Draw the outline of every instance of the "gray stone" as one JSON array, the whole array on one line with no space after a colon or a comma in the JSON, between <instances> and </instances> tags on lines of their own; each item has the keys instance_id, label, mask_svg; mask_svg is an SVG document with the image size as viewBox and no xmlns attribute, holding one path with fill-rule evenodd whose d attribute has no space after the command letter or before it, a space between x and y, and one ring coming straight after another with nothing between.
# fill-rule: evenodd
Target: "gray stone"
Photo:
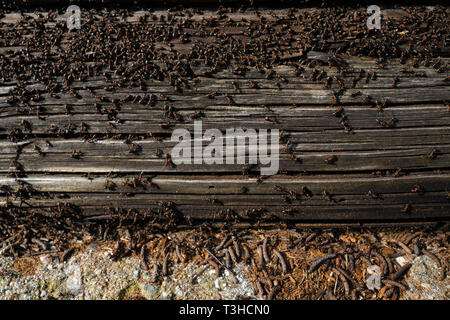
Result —
<instances>
[{"instance_id":1,"label":"gray stone","mask_svg":"<svg viewBox=\"0 0 450 320\"><path fill-rule=\"evenodd\" d=\"M66 283L67 289L69 294L74 295L78 295L82 293L84 289L81 270L80 266L78 264L74 263L69 265L65 272L68 277L66 281Z\"/></svg>"},{"instance_id":2,"label":"gray stone","mask_svg":"<svg viewBox=\"0 0 450 320\"><path fill-rule=\"evenodd\" d=\"M158 288L153 285L149 283L140 283L139 286L143 297L149 300L153 300L157 298L158 294Z\"/></svg>"}]
</instances>

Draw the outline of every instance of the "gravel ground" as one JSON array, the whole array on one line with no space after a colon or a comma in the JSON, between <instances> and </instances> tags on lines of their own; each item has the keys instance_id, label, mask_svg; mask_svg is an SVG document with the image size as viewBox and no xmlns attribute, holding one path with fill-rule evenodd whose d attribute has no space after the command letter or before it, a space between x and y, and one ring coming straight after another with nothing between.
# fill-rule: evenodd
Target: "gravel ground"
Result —
<instances>
[{"instance_id":1,"label":"gravel ground","mask_svg":"<svg viewBox=\"0 0 450 320\"><path fill-rule=\"evenodd\" d=\"M215 270L199 263L191 262L169 264L168 276L162 276L161 269L153 268L158 264L152 259L147 259L148 271L141 268L141 259L133 254L115 261L113 256L115 243L105 243L100 245L91 245L78 249L67 261L61 262L61 254L44 254L39 256L18 258L0 256L0 299L171 299L258 299L257 290L252 279L250 264L236 263L231 269L238 280L236 284L233 279L226 269L217 276ZM437 262L428 256L422 255L406 254L394 258L399 267L410 262L411 266L403 279L408 289L402 291L401 299L449 299L450 281L448 276L443 276L444 269L437 266ZM426 247L427 250L437 256L448 248ZM383 296L381 292L389 286L381 290L374 290L372 298ZM333 276L333 270L324 270L327 279ZM296 286L303 286L290 277Z\"/></svg>"},{"instance_id":2,"label":"gravel ground","mask_svg":"<svg viewBox=\"0 0 450 320\"><path fill-rule=\"evenodd\" d=\"M255 298L253 284L245 278L245 270L249 267L241 263L234 266L233 271L238 280L238 284L234 284L227 270L217 278L214 270L204 270L193 263L177 264L171 267L170 275L164 278L162 282L156 284L153 280L153 273L141 269L139 259L135 257L125 257L116 262L112 258L112 249L103 247L90 246L61 264L57 258L49 255L43 255L39 257L20 258L0 257L0 299L138 299L228 299ZM153 261L148 261L151 266Z\"/></svg>"}]
</instances>

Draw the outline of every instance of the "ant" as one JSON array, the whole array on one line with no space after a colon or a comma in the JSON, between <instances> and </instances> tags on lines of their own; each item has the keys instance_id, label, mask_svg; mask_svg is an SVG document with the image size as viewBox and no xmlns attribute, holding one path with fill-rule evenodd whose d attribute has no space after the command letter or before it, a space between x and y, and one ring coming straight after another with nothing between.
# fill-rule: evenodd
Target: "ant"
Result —
<instances>
[{"instance_id":1,"label":"ant","mask_svg":"<svg viewBox=\"0 0 450 320\"><path fill-rule=\"evenodd\" d=\"M432 159L436 159L438 154L438 150L436 149L434 149L428 153L427 156L428 158L434 160Z\"/></svg>"},{"instance_id":2,"label":"ant","mask_svg":"<svg viewBox=\"0 0 450 320\"><path fill-rule=\"evenodd\" d=\"M324 161L328 164L333 164L338 160L337 156L333 155L329 157Z\"/></svg>"},{"instance_id":3,"label":"ant","mask_svg":"<svg viewBox=\"0 0 450 320\"><path fill-rule=\"evenodd\" d=\"M170 154L166 153L165 158L165 166L168 166L172 168L176 166L175 165L172 161Z\"/></svg>"},{"instance_id":4,"label":"ant","mask_svg":"<svg viewBox=\"0 0 450 320\"><path fill-rule=\"evenodd\" d=\"M78 160L79 159L81 159L82 153L83 152L79 151L73 150L71 154L71 157Z\"/></svg>"}]
</instances>

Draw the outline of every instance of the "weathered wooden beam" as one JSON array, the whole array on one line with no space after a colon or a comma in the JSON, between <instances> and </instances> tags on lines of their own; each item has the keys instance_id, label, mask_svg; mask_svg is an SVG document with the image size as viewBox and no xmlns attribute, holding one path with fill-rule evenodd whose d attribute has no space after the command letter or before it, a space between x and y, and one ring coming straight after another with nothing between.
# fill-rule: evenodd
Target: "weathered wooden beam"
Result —
<instances>
[{"instance_id":1,"label":"weathered wooden beam","mask_svg":"<svg viewBox=\"0 0 450 320\"><path fill-rule=\"evenodd\" d=\"M31 175L18 179L11 177L0 178L0 184L11 187L19 187L21 181L32 186L38 192L64 193L69 192L86 192L101 193L128 192L158 194L173 194L186 193L202 195L227 194L274 194L283 195L290 191L301 192L303 187L307 187L314 194L322 196L322 191L326 190L335 195L346 195L353 194L366 195L369 190L379 193L415 193L411 191L417 185L422 185L423 191L436 192L443 192L450 188L449 170L439 173L412 173L396 177L393 175L379 176L368 174L319 174L310 176L298 175L278 175L267 178L258 184L255 177L250 177L239 175L158 175L144 174L143 180L134 187L132 181L138 177L138 172L126 175L97 175L93 174L91 179L85 176L64 174L48 175ZM108 181L116 188L105 188ZM150 178L154 186L146 183L146 178ZM281 187L282 191L277 191L277 186ZM418 191L418 195L423 193Z\"/></svg>"},{"instance_id":2,"label":"weathered wooden beam","mask_svg":"<svg viewBox=\"0 0 450 320\"><path fill-rule=\"evenodd\" d=\"M417 62L402 59L395 53L383 60L374 58L376 51L353 54L367 36L378 42L380 35L367 33L360 8L346 21L354 32L341 40L342 30L320 43L306 37L315 21L329 15L329 10L318 9L300 9L291 15L285 10L231 11L222 16L216 11L156 12L141 11L104 19L104 13L82 9L90 28L67 33L61 16L9 13L0 18L0 166L0 212L40 213L56 219L63 213L79 215L83 221L97 221L141 215L163 225L175 217L180 226L193 221L219 223L274 223L279 220L300 223L370 222L377 223L448 220L450 179L450 115L447 104L450 99L445 24L437 22L414 33L388 33L400 50L407 49L406 42L425 38L434 43L427 51L435 57L424 62L425 53ZM202 165L187 164L167 165L166 158L176 143L169 140L173 130L183 128L193 133L194 119L201 120L204 129L282 129L278 175L260 178L260 167L243 163ZM390 26L407 21L412 13L395 9L385 11L383 18ZM169 116L165 110L173 107L178 117ZM258 32L265 25L271 26L269 32ZM246 143L249 150L256 151L257 145ZM447 11L441 8L439 14L445 17ZM190 71L182 70L187 62ZM139 146L133 152L129 146Z\"/></svg>"}]
</instances>

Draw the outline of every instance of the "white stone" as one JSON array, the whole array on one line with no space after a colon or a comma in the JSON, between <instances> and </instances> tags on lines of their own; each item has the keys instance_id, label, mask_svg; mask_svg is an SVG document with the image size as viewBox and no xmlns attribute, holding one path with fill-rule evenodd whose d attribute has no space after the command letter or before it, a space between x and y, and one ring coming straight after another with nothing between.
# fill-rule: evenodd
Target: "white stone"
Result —
<instances>
[{"instance_id":1,"label":"white stone","mask_svg":"<svg viewBox=\"0 0 450 320\"><path fill-rule=\"evenodd\" d=\"M49 255L43 255L39 257L40 261L45 264L49 262Z\"/></svg>"},{"instance_id":2,"label":"white stone","mask_svg":"<svg viewBox=\"0 0 450 320\"><path fill-rule=\"evenodd\" d=\"M375 265L372 265L367 268L367 272L370 276L366 279L366 285L369 290L380 290L381 286L381 270L379 266Z\"/></svg>"},{"instance_id":3,"label":"white stone","mask_svg":"<svg viewBox=\"0 0 450 320\"><path fill-rule=\"evenodd\" d=\"M366 279L366 285L369 290L380 290L381 286L381 280L379 275L377 274L373 274L375 275L372 275Z\"/></svg>"},{"instance_id":4,"label":"white stone","mask_svg":"<svg viewBox=\"0 0 450 320\"><path fill-rule=\"evenodd\" d=\"M69 294L74 295L78 295L82 293L84 289L84 287L82 279L81 269L79 265L77 264L72 264L70 265L69 265L65 272L68 277L66 281L66 283L67 289Z\"/></svg>"},{"instance_id":5,"label":"white stone","mask_svg":"<svg viewBox=\"0 0 450 320\"><path fill-rule=\"evenodd\" d=\"M381 274L381 271L379 266L377 265L372 265L367 268L367 273L371 275L376 274Z\"/></svg>"},{"instance_id":6,"label":"white stone","mask_svg":"<svg viewBox=\"0 0 450 320\"><path fill-rule=\"evenodd\" d=\"M402 256L400 256L395 259L397 263L401 266L403 266L407 264L409 262Z\"/></svg>"}]
</instances>

